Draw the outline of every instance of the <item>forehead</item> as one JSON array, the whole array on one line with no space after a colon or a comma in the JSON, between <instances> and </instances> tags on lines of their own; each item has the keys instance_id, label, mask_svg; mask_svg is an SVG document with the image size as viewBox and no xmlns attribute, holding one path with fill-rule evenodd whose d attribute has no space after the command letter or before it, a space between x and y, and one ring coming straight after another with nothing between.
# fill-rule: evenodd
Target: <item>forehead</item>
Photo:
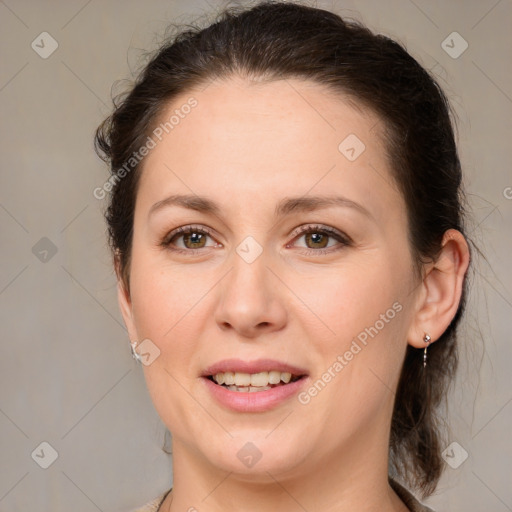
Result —
<instances>
[{"instance_id":1,"label":"forehead","mask_svg":"<svg viewBox=\"0 0 512 512\"><path fill-rule=\"evenodd\" d=\"M314 193L333 192L333 188L367 199L377 198L376 187L382 191L387 182L391 194L393 189L387 165L386 152L379 134L381 123L373 113L315 83L301 80L283 80L255 83L241 78L212 82L201 89L194 89L175 98L166 108L156 125L161 127L173 117L172 129L169 124L143 164L139 193L154 202L179 188L185 192L229 198L233 201L244 195L254 198L288 195L306 194L314 188ZM186 105L196 104L192 109Z\"/></svg>"},{"instance_id":2,"label":"forehead","mask_svg":"<svg viewBox=\"0 0 512 512\"><path fill-rule=\"evenodd\" d=\"M349 129L371 143L368 132L379 125L379 119L368 109L364 109L348 96L337 94L315 82L293 79L264 82L238 78L213 81L203 87L178 95L165 109L159 120L161 127L169 118L179 122L164 134L164 138L197 147L199 143L212 145L230 143L234 151L242 146L246 150L258 143L290 150L289 146L283 147L283 143L305 140L324 141L320 149L338 149L338 144L345 131ZM193 97L197 104L192 110L187 105ZM292 154L298 154L303 147L294 147ZM272 153L260 153L259 157L279 155ZM181 110L189 112L177 117ZM279 157L285 157L285 153L281 150ZM197 137L190 138L192 130Z\"/></svg>"}]
</instances>

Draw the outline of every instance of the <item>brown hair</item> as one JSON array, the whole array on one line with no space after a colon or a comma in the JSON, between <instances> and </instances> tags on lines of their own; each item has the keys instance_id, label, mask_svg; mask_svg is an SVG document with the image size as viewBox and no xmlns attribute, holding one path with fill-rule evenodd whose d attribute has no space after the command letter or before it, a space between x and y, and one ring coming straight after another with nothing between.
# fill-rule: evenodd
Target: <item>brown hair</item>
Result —
<instances>
[{"instance_id":1,"label":"brown hair","mask_svg":"<svg viewBox=\"0 0 512 512\"><path fill-rule=\"evenodd\" d=\"M129 170L122 179L115 179L105 214L116 271L128 291L134 209L141 164L129 159L146 141L160 116L174 97L210 80L238 75L271 81L293 77L310 80L342 93L375 112L384 121L387 152L394 179L405 200L408 217L408 233L412 255L420 276L423 262L437 259L445 230L455 228L464 234L460 163L455 142L448 101L436 81L401 45L387 37L375 34L358 22L348 21L333 13L312 7L285 2L263 2L251 8L226 9L215 22L205 28L188 28L162 45L140 74L131 90L115 104L115 110L98 128L95 141L98 154L109 163L113 178L130 161ZM419 351L408 346L395 400L390 437L390 471L426 496L433 492L443 470L439 407L457 366L456 327L464 310L467 280L456 316L440 339L429 347L428 368L424 371Z\"/></svg>"}]
</instances>

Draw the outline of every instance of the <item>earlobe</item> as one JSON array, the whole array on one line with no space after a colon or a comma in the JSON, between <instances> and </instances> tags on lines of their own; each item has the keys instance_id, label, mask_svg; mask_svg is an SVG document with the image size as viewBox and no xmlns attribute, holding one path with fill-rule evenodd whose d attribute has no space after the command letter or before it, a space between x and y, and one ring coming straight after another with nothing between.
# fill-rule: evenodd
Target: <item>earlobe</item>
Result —
<instances>
[{"instance_id":1,"label":"earlobe","mask_svg":"<svg viewBox=\"0 0 512 512\"><path fill-rule=\"evenodd\" d=\"M425 333L430 334L431 342L435 342L444 332L448 328L458 309L462 295L464 281L470 258L468 245L463 235L457 230L451 229L446 231L443 237L440 254L423 279L421 296L414 319L408 334L408 343L417 348L424 348L425 344L424 339Z\"/></svg>"}]
</instances>

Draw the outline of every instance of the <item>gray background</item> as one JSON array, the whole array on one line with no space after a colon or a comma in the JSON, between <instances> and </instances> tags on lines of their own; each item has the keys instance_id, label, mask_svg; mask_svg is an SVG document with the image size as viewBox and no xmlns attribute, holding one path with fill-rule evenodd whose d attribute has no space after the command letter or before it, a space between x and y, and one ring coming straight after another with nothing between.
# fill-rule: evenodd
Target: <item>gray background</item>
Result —
<instances>
[{"instance_id":1,"label":"gray background","mask_svg":"<svg viewBox=\"0 0 512 512\"><path fill-rule=\"evenodd\" d=\"M121 321L102 217L103 202L95 199L92 192L107 178L105 166L97 159L92 149L93 131L110 110L111 86L115 80L126 78L140 65L143 51L154 49L168 22L185 22L223 6L223 2L168 0L134 1L62 0L46 1L0 0L0 41L1 175L0 218L2 253L0 272L1 341L0 376L0 511L128 511L157 495L172 484L172 459L162 451L165 429L152 407L140 369L130 356L127 334ZM459 443L448 453L455 470L448 466L437 492L427 503L441 511L512 511L512 489L510 485L512 396L509 376L512 357L509 320L512 313L512 274L510 270L512 205L510 141L512 115L510 54L512 6L510 0L454 1L399 0L343 1L317 2L321 6L364 21L371 27L404 42L411 53L438 76L458 114L460 147L473 218L470 234L485 252L487 260L476 261L467 318L461 337L462 365L452 397L450 441ZM59 43L57 50L44 60L30 45L45 30ZM456 30L470 46L456 59L444 50L441 43ZM45 470L38 463L50 462L51 450L38 448L44 440L58 452L58 458ZM451 38L445 44L460 52L462 40Z\"/></svg>"}]
</instances>

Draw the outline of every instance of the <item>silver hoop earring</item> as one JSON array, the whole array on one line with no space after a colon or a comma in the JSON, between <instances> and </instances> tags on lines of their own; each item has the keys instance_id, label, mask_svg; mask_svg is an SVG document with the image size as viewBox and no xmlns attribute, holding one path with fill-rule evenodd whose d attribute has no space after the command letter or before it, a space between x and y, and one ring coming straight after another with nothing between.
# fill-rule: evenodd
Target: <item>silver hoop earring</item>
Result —
<instances>
[{"instance_id":1,"label":"silver hoop earring","mask_svg":"<svg viewBox=\"0 0 512 512\"><path fill-rule=\"evenodd\" d=\"M425 333L423 340L426 345L424 349L423 360L423 367L426 367L427 361L427 349L431 341L431 338L429 334Z\"/></svg>"},{"instance_id":2,"label":"silver hoop earring","mask_svg":"<svg viewBox=\"0 0 512 512\"><path fill-rule=\"evenodd\" d=\"M134 342L130 342L130 344L132 356L138 363L142 363L142 359L140 355L135 351L135 347L137 346L137 342L135 340Z\"/></svg>"}]
</instances>

